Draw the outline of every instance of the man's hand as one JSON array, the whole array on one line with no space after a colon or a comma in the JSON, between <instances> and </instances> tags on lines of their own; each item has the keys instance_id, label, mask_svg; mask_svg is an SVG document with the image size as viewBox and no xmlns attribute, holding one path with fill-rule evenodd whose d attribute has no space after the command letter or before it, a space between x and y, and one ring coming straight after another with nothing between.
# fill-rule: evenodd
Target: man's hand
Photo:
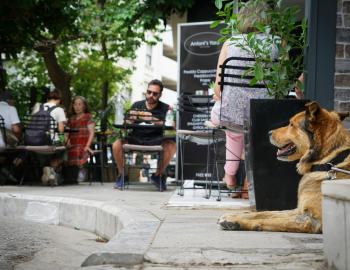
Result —
<instances>
[{"instance_id":1,"label":"man's hand","mask_svg":"<svg viewBox=\"0 0 350 270\"><path fill-rule=\"evenodd\" d=\"M147 121L151 121L153 120L152 113L150 112L144 111L140 111L137 113L139 113L138 115L138 119L141 119Z\"/></svg>"},{"instance_id":2,"label":"man's hand","mask_svg":"<svg viewBox=\"0 0 350 270\"><path fill-rule=\"evenodd\" d=\"M130 110L127 115L126 121L124 121L128 124L130 124L134 123L138 116L138 112L134 110Z\"/></svg>"},{"instance_id":3,"label":"man's hand","mask_svg":"<svg viewBox=\"0 0 350 270\"><path fill-rule=\"evenodd\" d=\"M158 118L152 115L152 113L144 111L142 113L141 111L141 116L138 117L143 120L148 121L152 124L157 125L162 125L163 123L163 121L162 121Z\"/></svg>"},{"instance_id":4,"label":"man's hand","mask_svg":"<svg viewBox=\"0 0 350 270\"><path fill-rule=\"evenodd\" d=\"M20 139L21 135L21 130L22 132L20 125L18 124L12 124L11 126L11 130L15 136L19 139Z\"/></svg>"},{"instance_id":5,"label":"man's hand","mask_svg":"<svg viewBox=\"0 0 350 270\"><path fill-rule=\"evenodd\" d=\"M160 125L163 124L163 121L161 121L157 118L153 116L151 112L145 111L130 110L128 120L127 118L126 123L130 124L135 122L135 120L139 120L150 121L154 124Z\"/></svg>"}]
</instances>

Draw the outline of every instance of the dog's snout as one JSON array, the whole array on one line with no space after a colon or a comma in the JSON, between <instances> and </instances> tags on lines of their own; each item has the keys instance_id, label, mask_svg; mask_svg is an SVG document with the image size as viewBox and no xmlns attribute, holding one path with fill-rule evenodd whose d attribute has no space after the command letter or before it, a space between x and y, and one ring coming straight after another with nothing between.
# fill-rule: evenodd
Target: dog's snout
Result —
<instances>
[{"instance_id":1,"label":"dog's snout","mask_svg":"<svg viewBox=\"0 0 350 270\"><path fill-rule=\"evenodd\" d=\"M273 131L271 129L268 133L269 137L271 137Z\"/></svg>"}]
</instances>

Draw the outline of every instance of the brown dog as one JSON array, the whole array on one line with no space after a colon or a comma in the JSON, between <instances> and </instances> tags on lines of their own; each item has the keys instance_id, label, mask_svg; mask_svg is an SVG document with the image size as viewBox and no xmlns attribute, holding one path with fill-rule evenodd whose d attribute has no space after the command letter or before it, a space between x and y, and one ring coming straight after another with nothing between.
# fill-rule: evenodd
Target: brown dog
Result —
<instances>
[{"instance_id":1,"label":"brown dog","mask_svg":"<svg viewBox=\"0 0 350 270\"><path fill-rule=\"evenodd\" d=\"M236 215L228 214L222 216L218 222L224 230L246 230L292 232L315 233L322 233L321 182L335 175L336 179L349 178L349 175L343 174L336 171L331 171L331 167L336 167L341 169L350 170L350 134L343 126L341 122L350 113L342 113L330 112L322 108L315 102L310 102L305 105L306 110L295 115L291 118L288 126L283 127L270 131L270 140L272 144L278 147L277 158L283 161L289 161L300 160L296 167L299 174L303 175L298 188L298 204L296 209L283 211L269 211L245 213Z\"/></svg>"}]
</instances>

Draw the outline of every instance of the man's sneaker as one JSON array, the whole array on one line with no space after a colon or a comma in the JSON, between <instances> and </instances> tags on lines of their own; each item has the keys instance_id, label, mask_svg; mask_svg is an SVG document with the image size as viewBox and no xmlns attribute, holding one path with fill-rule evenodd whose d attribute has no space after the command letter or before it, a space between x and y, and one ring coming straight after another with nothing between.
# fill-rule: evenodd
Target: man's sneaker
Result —
<instances>
[{"instance_id":1,"label":"man's sneaker","mask_svg":"<svg viewBox=\"0 0 350 270\"><path fill-rule=\"evenodd\" d=\"M125 181L127 181L127 176L124 177L124 181L123 182L123 178L120 174L120 176L118 176L113 187L116 189L123 189L125 185Z\"/></svg>"},{"instance_id":2,"label":"man's sneaker","mask_svg":"<svg viewBox=\"0 0 350 270\"><path fill-rule=\"evenodd\" d=\"M152 174L151 178L151 182L156 186L159 191L161 191L161 192L166 190L166 178L159 176L161 175L155 176L157 175Z\"/></svg>"},{"instance_id":3,"label":"man's sneaker","mask_svg":"<svg viewBox=\"0 0 350 270\"><path fill-rule=\"evenodd\" d=\"M50 167L49 182L48 184L52 186L57 186L59 185L58 180L59 177L57 172L56 172L54 168Z\"/></svg>"},{"instance_id":4,"label":"man's sneaker","mask_svg":"<svg viewBox=\"0 0 350 270\"><path fill-rule=\"evenodd\" d=\"M45 167L43 167L43 173L41 179L43 185L48 185L50 180L51 168L47 166Z\"/></svg>"},{"instance_id":5,"label":"man's sneaker","mask_svg":"<svg viewBox=\"0 0 350 270\"><path fill-rule=\"evenodd\" d=\"M164 191L167 190L166 182L167 176L165 175L164 174L161 178L160 187L160 191Z\"/></svg>"},{"instance_id":6,"label":"man's sneaker","mask_svg":"<svg viewBox=\"0 0 350 270\"><path fill-rule=\"evenodd\" d=\"M160 190L161 177L159 175L157 176L154 174L152 174L150 178L151 181L158 190Z\"/></svg>"}]
</instances>

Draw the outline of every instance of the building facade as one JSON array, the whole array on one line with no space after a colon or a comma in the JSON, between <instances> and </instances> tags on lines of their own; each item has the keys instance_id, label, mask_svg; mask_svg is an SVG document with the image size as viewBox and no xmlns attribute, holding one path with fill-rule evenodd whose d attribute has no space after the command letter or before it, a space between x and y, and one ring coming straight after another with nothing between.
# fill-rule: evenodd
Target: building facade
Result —
<instances>
[{"instance_id":1,"label":"building facade","mask_svg":"<svg viewBox=\"0 0 350 270\"><path fill-rule=\"evenodd\" d=\"M195 1L193 7L183 17L171 16L166 30L162 35L163 40L154 46L142 45L137 52L137 58L131 64L136 68L131 80L133 91L130 97L133 102L142 98L148 81L154 78L158 78L164 82L165 88L162 100L174 106L177 100L176 92L177 78L177 64L176 60L177 42L177 23L190 22L209 21L215 19L215 12L203 12L210 10L216 10L213 1L206 0L202 1ZM329 89L334 92L333 103L334 110L339 111L350 111L350 0L337 0L337 19L335 32L336 36L335 41L335 49L336 47L335 58L334 89ZM307 1L303 0L294 1L284 0L284 5L298 4L303 13ZM350 119L345 119L345 126L350 129Z\"/></svg>"},{"instance_id":2,"label":"building facade","mask_svg":"<svg viewBox=\"0 0 350 270\"><path fill-rule=\"evenodd\" d=\"M344 0L338 0L337 5L337 12L336 35L336 56L335 67L334 90L334 109L337 111L350 111L350 1ZM345 122L346 127L350 130L350 119L346 119Z\"/></svg>"}]
</instances>

